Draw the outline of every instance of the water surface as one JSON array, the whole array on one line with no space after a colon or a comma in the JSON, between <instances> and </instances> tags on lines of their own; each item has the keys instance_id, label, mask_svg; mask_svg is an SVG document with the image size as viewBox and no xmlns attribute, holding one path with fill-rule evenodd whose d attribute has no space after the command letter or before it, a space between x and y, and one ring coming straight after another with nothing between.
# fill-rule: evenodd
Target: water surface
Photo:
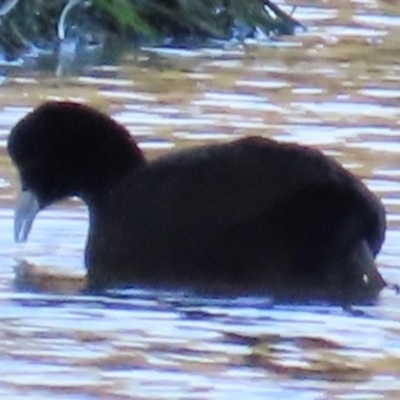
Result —
<instances>
[{"instance_id":1,"label":"water surface","mask_svg":"<svg viewBox=\"0 0 400 400\"><path fill-rule=\"evenodd\" d=\"M16 176L4 149L10 127L43 100L66 99L84 102L102 109L127 126L150 158L181 148L229 140L247 135L259 135L313 146L336 158L364 180L368 186L382 198L388 212L388 233L378 263L383 275L388 281L400 283L400 154L399 129L400 67L398 63L400 24L399 12L391 1L341 1L326 1L317 6L298 0L295 17L309 26L309 30L292 37L242 45L232 43L221 49L144 49L140 52L128 52L118 64L87 65L77 73L61 76L57 67L44 69L30 60L0 64L0 301L0 398L5 399L163 399L400 399L400 297L390 291L384 291L378 306L362 308L365 313L359 316L351 315L338 308L322 306L271 307L266 298L206 299L175 292L154 292L137 289L102 297L85 296L74 293L83 273L82 256L87 227L86 207L76 200L61 203L41 213L34 226L28 245L17 248L12 239L13 200L18 188ZM22 260L38 265L38 292L15 287L15 265Z\"/></svg>"}]
</instances>

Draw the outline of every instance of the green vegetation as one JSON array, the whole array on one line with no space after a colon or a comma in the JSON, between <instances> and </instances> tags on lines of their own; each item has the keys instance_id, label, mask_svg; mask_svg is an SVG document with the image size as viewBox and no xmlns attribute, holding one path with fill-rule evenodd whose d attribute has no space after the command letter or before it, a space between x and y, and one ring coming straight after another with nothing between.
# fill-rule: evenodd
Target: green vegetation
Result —
<instances>
[{"instance_id":1,"label":"green vegetation","mask_svg":"<svg viewBox=\"0 0 400 400\"><path fill-rule=\"evenodd\" d=\"M86 42L101 42L112 36L137 44L150 44L180 46L194 46L205 43L212 39L229 40L233 38L240 40L253 36L257 30L267 35L292 34L299 23L268 0L96 0L5 0L0 7L0 16L2 20L0 27L0 46L7 57L12 57L24 51L36 48L49 50L57 48L60 39L73 35Z\"/></svg>"}]
</instances>

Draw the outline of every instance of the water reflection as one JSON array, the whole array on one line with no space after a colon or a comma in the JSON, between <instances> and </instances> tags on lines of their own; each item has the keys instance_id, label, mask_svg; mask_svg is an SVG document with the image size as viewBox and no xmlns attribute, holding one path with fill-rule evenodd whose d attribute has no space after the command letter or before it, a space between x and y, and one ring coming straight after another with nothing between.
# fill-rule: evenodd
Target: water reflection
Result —
<instances>
[{"instance_id":1,"label":"water reflection","mask_svg":"<svg viewBox=\"0 0 400 400\"><path fill-rule=\"evenodd\" d=\"M86 65L78 77L73 74L56 79L55 68L31 68L33 60L9 64L1 62L0 125L0 360L0 398L75 399L267 399L271 398L320 399L396 399L400 397L398 386L400 358L400 296L385 289L378 306L361 308L364 313L357 317L338 308L321 306L273 307L266 298L207 299L180 292L163 292L138 289L111 292L103 296L91 296L77 293L83 282L82 254L87 230L87 210L78 200L68 201L41 213L35 224L27 247L16 248L12 239L12 203L17 189L15 172L11 167L4 148L9 128L43 99L69 99L90 103L112 114L117 120L126 125L150 158L180 148L215 141L226 141L245 135L263 135L285 141L295 141L319 147L361 176L372 190L382 197L388 212L388 233L379 260L385 279L400 284L399 260L400 256L400 166L398 137L398 69L397 50L399 17L391 13L391 2L343 2L338 10L336 1L327 1L315 8L298 0L295 17L311 26L308 32L256 46L251 42L206 50L150 49L125 55L120 64ZM38 292L15 287L15 265L23 260L36 266ZM69 286L60 287L60 277L69 282Z\"/></svg>"}]
</instances>

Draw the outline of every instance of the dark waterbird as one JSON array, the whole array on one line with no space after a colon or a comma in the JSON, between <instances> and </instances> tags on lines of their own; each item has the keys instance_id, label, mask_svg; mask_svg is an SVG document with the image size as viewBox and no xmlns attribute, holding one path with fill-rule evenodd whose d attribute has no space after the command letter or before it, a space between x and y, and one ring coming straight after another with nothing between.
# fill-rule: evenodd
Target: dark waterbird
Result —
<instances>
[{"instance_id":1,"label":"dark waterbird","mask_svg":"<svg viewBox=\"0 0 400 400\"><path fill-rule=\"evenodd\" d=\"M36 213L54 202L69 196L78 196L88 205L90 222L85 258L89 290L138 285L154 287L192 289L207 293L236 294L265 294L280 302L324 301L342 304L373 302L385 284L373 261L382 246L386 225L384 207L378 198L359 180L334 160L313 149L294 144L283 144L267 139L253 137L222 144L194 148L169 154L154 161L147 160L125 128L107 116L87 106L69 102L49 102L39 107L16 124L8 139L8 151L19 172L22 192L15 216L15 240L26 241Z\"/></svg>"}]
</instances>

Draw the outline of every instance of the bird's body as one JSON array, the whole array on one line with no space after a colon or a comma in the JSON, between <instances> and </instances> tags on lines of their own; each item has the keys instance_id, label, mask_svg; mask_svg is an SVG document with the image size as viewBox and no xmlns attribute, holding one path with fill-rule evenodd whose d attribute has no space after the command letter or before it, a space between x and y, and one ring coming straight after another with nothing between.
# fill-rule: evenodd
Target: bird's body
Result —
<instances>
[{"instance_id":1,"label":"bird's body","mask_svg":"<svg viewBox=\"0 0 400 400\"><path fill-rule=\"evenodd\" d=\"M89 206L90 224L85 260L88 271L89 288L98 290L108 287L138 285L187 288L216 293L260 293L273 296L277 301L299 301L322 300L343 303L373 301L385 283L375 267L374 259L382 244L386 226L384 209L379 199L358 179L332 159L313 149L293 144L280 144L272 140L252 137L225 144L198 147L170 154L153 161L147 161L123 128L107 117L87 107L69 103L48 103L31 113L14 128L9 140L9 152L20 172L23 187L35 194L40 208L68 195L79 195ZM23 144L30 140L45 142L45 149L38 147L36 151ZM62 148L65 154L56 156ZM33 160L36 168L29 168Z\"/></svg>"}]
</instances>

